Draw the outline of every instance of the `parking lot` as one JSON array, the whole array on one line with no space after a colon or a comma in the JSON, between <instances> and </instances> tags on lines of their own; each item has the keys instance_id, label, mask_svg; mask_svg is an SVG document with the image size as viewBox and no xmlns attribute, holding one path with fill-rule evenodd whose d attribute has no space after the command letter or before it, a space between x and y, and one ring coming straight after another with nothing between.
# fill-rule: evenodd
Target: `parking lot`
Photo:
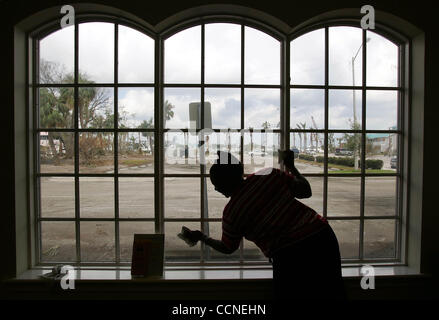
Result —
<instances>
[{"instance_id":1,"label":"parking lot","mask_svg":"<svg viewBox=\"0 0 439 320\"><path fill-rule=\"evenodd\" d=\"M185 177L166 177L165 182L165 204L164 211L165 219L200 218L201 178ZM154 218L154 177L119 177L119 218ZM114 218L114 179L110 177L80 177L80 213L82 218ZM113 261L115 257L115 221L80 221L81 259L85 261ZM74 179L69 177L46 177L41 180L42 201L41 205L42 217L63 218L75 216L74 188ZM328 178L328 190L327 211L328 217L360 217L360 177L336 177ZM43 259L51 261L73 260L76 254L75 243L75 222L42 222L42 249ZM369 216L394 216L396 212L396 177L367 177L365 184L365 202L364 215ZM364 225L364 252L366 257L390 257L394 252L395 224L393 219L385 220L365 220ZM200 222L165 222L165 255L170 259L187 259L200 260L200 245L190 248L176 236L183 224L192 229L201 229ZM330 222L339 240L342 256L346 258L358 258L360 219L352 220L331 220ZM120 251L122 260L130 261L133 233L154 233L154 222L122 221L119 224ZM210 218L220 218L227 199L215 191L209 180L206 178L208 213ZM309 178L314 195L303 202L323 215L323 178L318 176ZM173 164L165 167L165 173L199 173L199 166ZM265 259L253 243L244 240L244 256L249 259ZM120 173L151 173L153 167L147 165L121 168ZM221 222L210 222L209 227L210 237L221 238ZM297 162L298 171L307 172L320 172L320 167ZM218 253L210 252L209 259L236 259L240 256L236 253L230 257ZM277 164L277 158L272 163Z\"/></svg>"}]
</instances>

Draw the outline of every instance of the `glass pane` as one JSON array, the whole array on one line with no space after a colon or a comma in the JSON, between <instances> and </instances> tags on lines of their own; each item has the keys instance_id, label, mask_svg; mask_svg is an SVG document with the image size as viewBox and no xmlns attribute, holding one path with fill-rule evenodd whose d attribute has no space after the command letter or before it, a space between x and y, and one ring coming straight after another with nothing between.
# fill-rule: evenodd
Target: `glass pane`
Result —
<instances>
[{"instance_id":1,"label":"glass pane","mask_svg":"<svg viewBox=\"0 0 439 320\"><path fill-rule=\"evenodd\" d=\"M39 128L74 128L74 123L73 117L74 109L74 93L73 88L59 88L49 87L47 88L39 88L39 99L38 103L39 123Z\"/></svg>"},{"instance_id":2,"label":"glass pane","mask_svg":"<svg viewBox=\"0 0 439 320\"><path fill-rule=\"evenodd\" d=\"M164 140L165 148L164 152L165 154L165 173L169 174L175 173L200 174L200 152L197 134L190 132L169 132L165 134Z\"/></svg>"},{"instance_id":3,"label":"glass pane","mask_svg":"<svg viewBox=\"0 0 439 320\"><path fill-rule=\"evenodd\" d=\"M323 168L324 144L324 133L300 132L290 132L290 149L295 152L295 165L299 172L304 173L323 173L324 167Z\"/></svg>"},{"instance_id":4,"label":"glass pane","mask_svg":"<svg viewBox=\"0 0 439 320\"><path fill-rule=\"evenodd\" d=\"M49 221L47 222L41 222L41 244L42 242L41 255L42 261L47 262L55 261L58 262L72 262L76 261L76 249L75 222L55 222Z\"/></svg>"},{"instance_id":5,"label":"glass pane","mask_svg":"<svg viewBox=\"0 0 439 320\"><path fill-rule=\"evenodd\" d=\"M327 204L328 202L327 213L328 216L360 216L361 178L353 177L328 177L328 195Z\"/></svg>"},{"instance_id":6,"label":"glass pane","mask_svg":"<svg viewBox=\"0 0 439 320\"><path fill-rule=\"evenodd\" d=\"M245 27L245 84L261 84L280 85L280 59L281 55L280 48L280 41L265 33L250 27Z\"/></svg>"},{"instance_id":7,"label":"glass pane","mask_svg":"<svg viewBox=\"0 0 439 320\"><path fill-rule=\"evenodd\" d=\"M395 216L397 213L397 177L365 177L365 215L372 216Z\"/></svg>"},{"instance_id":8,"label":"glass pane","mask_svg":"<svg viewBox=\"0 0 439 320\"><path fill-rule=\"evenodd\" d=\"M120 174L134 173L138 174L149 173L154 173L154 132L118 132L118 169Z\"/></svg>"},{"instance_id":9,"label":"glass pane","mask_svg":"<svg viewBox=\"0 0 439 320\"><path fill-rule=\"evenodd\" d=\"M398 46L390 41L374 32L367 31L367 35L368 41L366 49L367 49L367 71L366 73L368 86L398 86Z\"/></svg>"},{"instance_id":10,"label":"glass pane","mask_svg":"<svg viewBox=\"0 0 439 320\"><path fill-rule=\"evenodd\" d=\"M355 220L351 221L347 220L346 221L338 220L331 220L330 224L336 235L339 245L340 253L342 259L359 259L359 229L360 225L359 221Z\"/></svg>"},{"instance_id":11,"label":"glass pane","mask_svg":"<svg viewBox=\"0 0 439 320\"><path fill-rule=\"evenodd\" d=\"M132 258L132 253L134 237L134 234L154 234L154 222L145 222L139 221L133 222L119 221L120 257L121 262L131 262Z\"/></svg>"},{"instance_id":12,"label":"glass pane","mask_svg":"<svg viewBox=\"0 0 439 320\"><path fill-rule=\"evenodd\" d=\"M234 83L236 84L241 82L241 25L226 23L205 24L205 83Z\"/></svg>"},{"instance_id":13,"label":"glass pane","mask_svg":"<svg viewBox=\"0 0 439 320\"><path fill-rule=\"evenodd\" d=\"M333 27L329 28L329 85L350 85L361 86L362 82L362 29L355 27L346 27Z\"/></svg>"},{"instance_id":14,"label":"glass pane","mask_svg":"<svg viewBox=\"0 0 439 320\"><path fill-rule=\"evenodd\" d=\"M79 173L114 173L114 146L113 139L114 141L113 133L95 132L84 132L79 134Z\"/></svg>"},{"instance_id":15,"label":"glass pane","mask_svg":"<svg viewBox=\"0 0 439 320\"><path fill-rule=\"evenodd\" d=\"M154 177L143 177L139 178L135 177L123 177L119 176L119 218L154 218Z\"/></svg>"},{"instance_id":16,"label":"glass pane","mask_svg":"<svg viewBox=\"0 0 439 320\"><path fill-rule=\"evenodd\" d=\"M306 177L311 186L312 194L313 195L309 198L303 199L298 199L298 200L314 210L320 215L323 216L323 178L319 177Z\"/></svg>"},{"instance_id":17,"label":"glass pane","mask_svg":"<svg viewBox=\"0 0 439 320\"><path fill-rule=\"evenodd\" d=\"M217 88L205 88L205 101L206 105L210 102L211 110L211 117L212 129L225 129L229 128L234 129L239 129L241 126L241 89ZM205 108L205 113L207 112Z\"/></svg>"},{"instance_id":18,"label":"glass pane","mask_svg":"<svg viewBox=\"0 0 439 320\"><path fill-rule=\"evenodd\" d=\"M199 262L201 258L200 243L199 241L195 246L191 247L178 237L177 234L181 232L181 227L184 226L188 227L191 230L201 230L200 222L188 222L165 222L165 260L169 262L170 261L192 261Z\"/></svg>"},{"instance_id":19,"label":"glass pane","mask_svg":"<svg viewBox=\"0 0 439 320\"><path fill-rule=\"evenodd\" d=\"M213 249L206 245L205 258L206 260L223 261L228 261L226 262L234 261L238 261L240 257L240 249L236 250L233 254L224 254L217 251ZM207 234L206 229L204 233L217 240L221 240L222 236L222 222L209 222L209 231Z\"/></svg>"},{"instance_id":20,"label":"glass pane","mask_svg":"<svg viewBox=\"0 0 439 320\"><path fill-rule=\"evenodd\" d=\"M66 27L50 34L39 41L39 55L40 59L39 64L39 77L40 83L46 84L49 83L73 83L74 79L73 75L74 69L74 27Z\"/></svg>"},{"instance_id":21,"label":"glass pane","mask_svg":"<svg viewBox=\"0 0 439 320\"><path fill-rule=\"evenodd\" d=\"M196 26L182 31L165 40L164 45L164 52L165 58L164 67L165 73L164 75L166 83L200 83L201 77L201 26Z\"/></svg>"},{"instance_id":22,"label":"glass pane","mask_svg":"<svg viewBox=\"0 0 439 320\"><path fill-rule=\"evenodd\" d=\"M119 88L118 97L118 105L119 115L118 122L119 128L144 128L150 129L154 128L154 88Z\"/></svg>"},{"instance_id":23,"label":"glass pane","mask_svg":"<svg viewBox=\"0 0 439 320\"><path fill-rule=\"evenodd\" d=\"M68 177L40 177L40 195L41 217L75 217L75 182L74 178Z\"/></svg>"},{"instance_id":24,"label":"glass pane","mask_svg":"<svg viewBox=\"0 0 439 320\"><path fill-rule=\"evenodd\" d=\"M208 173L211 167L218 159L218 151L230 152L238 161L241 161L241 152L240 148L241 144L241 133L237 130L225 131L220 132L206 132L206 135L204 137L206 149L206 156L205 160L206 164L206 173Z\"/></svg>"},{"instance_id":25,"label":"glass pane","mask_svg":"<svg viewBox=\"0 0 439 320\"><path fill-rule=\"evenodd\" d=\"M114 88L106 88L88 87L86 88L79 88L79 102L78 106L79 110L78 124L79 128L114 128Z\"/></svg>"},{"instance_id":26,"label":"glass pane","mask_svg":"<svg viewBox=\"0 0 439 320\"><path fill-rule=\"evenodd\" d=\"M362 122L362 94L361 90L329 90L329 129L339 129L360 130Z\"/></svg>"},{"instance_id":27,"label":"glass pane","mask_svg":"<svg viewBox=\"0 0 439 320\"><path fill-rule=\"evenodd\" d=\"M224 195L219 192L215 190L215 186L211 183L210 178L206 178L207 191L208 199L207 197L208 211L208 218L222 218L223 211L228 202L229 202L230 198L226 198Z\"/></svg>"},{"instance_id":28,"label":"glass pane","mask_svg":"<svg viewBox=\"0 0 439 320\"><path fill-rule=\"evenodd\" d=\"M196 88L165 88L164 92L165 100L164 104L165 106L165 113L164 111L165 121L164 128L182 129L187 128L195 128L195 124L191 124L190 121L195 121L198 119L190 119L190 103L200 103L201 99L201 93L200 89Z\"/></svg>"},{"instance_id":29,"label":"glass pane","mask_svg":"<svg viewBox=\"0 0 439 320\"><path fill-rule=\"evenodd\" d=\"M259 247L257 247L255 243L244 238L244 249L243 256L244 260L257 261L267 261L268 259L263 253Z\"/></svg>"},{"instance_id":30,"label":"glass pane","mask_svg":"<svg viewBox=\"0 0 439 320\"><path fill-rule=\"evenodd\" d=\"M245 89L245 111L244 120L245 118L244 126L245 128L264 129L280 129L280 90L276 89L251 89Z\"/></svg>"},{"instance_id":31,"label":"glass pane","mask_svg":"<svg viewBox=\"0 0 439 320\"><path fill-rule=\"evenodd\" d=\"M39 155L40 173L74 173L74 134L67 132L39 132L39 139L40 143L39 148Z\"/></svg>"},{"instance_id":32,"label":"glass pane","mask_svg":"<svg viewBox=\"0 0 439 320\"><path fill-rule=\"evenodd\" d=\"M115 242L114 231L115 227L114 222L95 221L91 222L80 222L81 260L84 262L115 262Z\"/></svg>"},{"instance_id":33,"label":"glass pane","mask_svg":"<svg viewBox=\"0 0 439 320\"><path fill-rule=\"evenodd\" d=\"M291 41L290 50L290 55L291 71L290 69L291 84L300 85L323 85L325 81L325 29L320 29L305 34Z\"/></svg>"},{"instance_id":34,"label":"glass pane","mask_svg":"<svg viewBox=\"0 0 439 320\"><path fill-rule=\"evenodd\" d=\"M131 28L119 25L118 36L118 64L119 68L118 79L120 83L138 83L142 82L146 83L150 83L154 82L154 51L155 49L154 40L148 36L138 31Z\"/></svg>"},{"instance_id":35,"label":"glass pane","mask_svg":"<svg viewBox=\"0 0 439 320\"><path fill-rule=\"evenodd\" d=\"M324 94L324 90L316 89L291 89L290 94L290 125L291 129L324 129L324 123L325 119L324 110L325 101Z\"/></svg>"},{"instance_id":36,"label":"glass pane","mask_svg":"<svg viewBox=\"0 0 439 320\"><path fill-rule=\"evenodd\" d=\"M398 91L376 91L371 90L367 91L366 106L366 130L393 130L397 129L398 121Z\"/></svg>"},{"instance_id":37,"label":"glass pane","mask_svg":"<svg viewBox=\"0 0 439 320\"><path fill-rule=\"evenodd\" d=\"M328 163L328 170L332 173L361 173L360 159L361 151L361 133L330 133L328 136L328 148L329 152Z\"/></svg>"},{"instance_id":38,"label":"glass pane","mask_svg":"<svg viewBox=\"0 0 439 320\"><path fill-rule=\"evenodd\" d=\"M165 178L165 218L201 218L200 205L200 178Z\"/></svg>"},{"instance_id":39,"label":"glass pane","mask_svg":"<svg viewBox=\"0 0 439 320\"><path fill-rule=\"evenodd\" d=\"M254 132L244 132L244 173L253 173L263 168L272 167L279 168L278 157L278 151L280 144L280 135L276 133Z\"/></svg>"},{"instance_id":40,"label":"glass pane","mask_svg":"<svg viewBox=\"0 0 439 320\"><path fill-rule=\"evenodd\" d=\"M365 220L364 225L364 258L395 258L395 220L379 220Z\"/></svg>"},{"instance_id":41,"label":"glass pane","mask_svg":"<svg viewBox=\"0 0 439 320\"><path fill-rule=\"evenodd\" d=\"M383 161L383 165L382 169L388 170L390 169L397 170L398 160L397 158L398 142L399 137L398 134L392 133L387 134L385 133L372 133L366 135L366 145L367 157L368 159L381 160Z\"/></svg>"},{"instance_id":42,"label":"glass pane","mask_svg":"<svg viewBox=\"0 0 439 320\"><path fill-rule=\"evenodd\" d=\"M92 82L97 83L110 83L114 82L114 31L115 27L113 23L94 22L84 23L79 24L79 70L80 74L79 83L88 83Z\"/></svg>"},{"instance_id":43,"label":"glass pane","mask_svg":"<svg viewBox=\"0 0 439 320\"><path fill-rule=\"evenodd\" d=\"M115 216L114 211L114 179L106 177L82 177L79 179L80 197L80 214L81 218L112 218Z\"/></svg>"}]
</instances>

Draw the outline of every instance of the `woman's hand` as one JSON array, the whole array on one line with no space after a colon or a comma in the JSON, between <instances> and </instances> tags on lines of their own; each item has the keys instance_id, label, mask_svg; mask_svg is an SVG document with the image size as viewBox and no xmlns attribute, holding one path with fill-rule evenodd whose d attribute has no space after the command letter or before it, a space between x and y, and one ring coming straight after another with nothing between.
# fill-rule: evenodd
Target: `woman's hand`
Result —
<instances>
[{"instance_id":1,"label":"woman's hand","mask_svg":"<svg viewBox=\"0 0 439 320\"><path fill-rule=\"evenodd\" d=\"M279 159L280 163L282 161L286 168L290 171L291 171L295 168L294 161L294 152L290 150L285 150L283 151L279 150Z\"/></svg>"}]
</instances>

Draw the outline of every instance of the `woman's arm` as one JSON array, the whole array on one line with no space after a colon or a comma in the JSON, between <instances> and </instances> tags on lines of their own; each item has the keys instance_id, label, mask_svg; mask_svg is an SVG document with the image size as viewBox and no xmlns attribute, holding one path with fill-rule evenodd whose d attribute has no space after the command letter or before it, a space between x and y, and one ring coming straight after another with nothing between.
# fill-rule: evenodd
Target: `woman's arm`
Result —
<instances>
[{"instance_id":1,"label":"woman's arm","mask_svg":"<svg viewBox=\"0 0 439 320\"><path fill-rule=\"evenodd\" d=\"M192 241L196 243L196 242L201 241L203 242L217 251L226 254L230 254L234 252L238 248L231 248L227 247L223 241L214 239L207 236L200 231L199 230L189 231L188 238Z\"/></svg>"}]
</instances>

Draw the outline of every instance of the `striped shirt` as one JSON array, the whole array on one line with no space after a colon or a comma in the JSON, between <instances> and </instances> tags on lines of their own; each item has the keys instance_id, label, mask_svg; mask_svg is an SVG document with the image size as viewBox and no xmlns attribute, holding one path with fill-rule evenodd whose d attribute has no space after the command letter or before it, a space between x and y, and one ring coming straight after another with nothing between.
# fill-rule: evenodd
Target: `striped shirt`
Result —
<instances>
[{"instance_id":1,"label":"striped shirt","mask_svg":"<svg viewBox=\"0 0 439 320\"><path fill-rule=\"evenodd\" d=\"M290 187L295 176L278 169L265 168L266 172L259 171L247 177L240 188L233 193L229 202L224 208L222 222L222 240L228 248L237 248L242 238L252 241L261 249L265 256L271 258L276 251L293 244L323 229L328 223L326 219L322 217L312 209L293 197Z\"/></svg>"}]
</instances>

